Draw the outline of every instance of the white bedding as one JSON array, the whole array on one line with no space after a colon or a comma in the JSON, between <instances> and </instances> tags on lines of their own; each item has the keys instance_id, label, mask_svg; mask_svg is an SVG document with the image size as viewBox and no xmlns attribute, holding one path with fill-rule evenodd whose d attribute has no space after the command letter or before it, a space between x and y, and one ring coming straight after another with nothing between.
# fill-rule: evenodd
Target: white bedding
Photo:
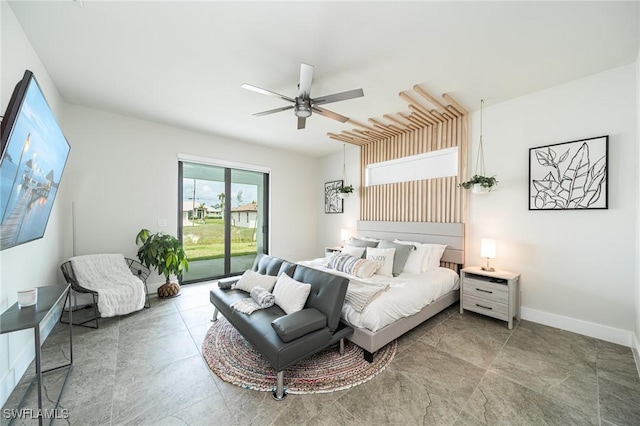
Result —
<instances>
[{"instance_id":1,"label":"white bedding","mask_svg":"<svg viewBox=\"0 0 640 426\"><path fill-rule=\"evenodd\" d=\"M376 274L370 279L357 278L351 275L331 269L326 267L327 261L326 257L297 263L337 275L346 277L353 281L368 283L389 284L390 288L377 297L359 314L348 302L343 305L342 317L355 326L368 329L375 332L401 318L416 314L424 307L440 297L454 290L459 288L459 276L452 269L438 267L419 274L402 273L397 277L393 278Z\"/></svg>"}]
</instances>

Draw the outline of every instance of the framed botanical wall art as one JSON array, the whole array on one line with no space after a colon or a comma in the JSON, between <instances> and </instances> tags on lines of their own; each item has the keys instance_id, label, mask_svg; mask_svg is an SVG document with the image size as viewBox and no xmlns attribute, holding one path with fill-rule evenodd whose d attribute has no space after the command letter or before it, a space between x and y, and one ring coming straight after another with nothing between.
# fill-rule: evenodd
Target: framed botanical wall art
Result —
<instances>
[{"instance_id":1,"label":"framed botanical wall art","mask_svg":"<svg viewBox=\"0 0 640 426\"><path fill-rule=\"evenodd\" d=\"M340 189L343 184L343 180L336 180L336 181L325 182L325 190L324 194L325 200L325 213L343 213L343 200L339 197Z\"/></svg>"},{"instance_id":2,"label":"framed botanical wall art","mask_svg":"<svg viewBox=\"0 0 640 426\"><path fill-rule=\"evenodd\" d=\"M608 209L608 145L609 135L533 148L529 149L529 210L566 210L589 209Z\"/></svg>"}]
</instances>

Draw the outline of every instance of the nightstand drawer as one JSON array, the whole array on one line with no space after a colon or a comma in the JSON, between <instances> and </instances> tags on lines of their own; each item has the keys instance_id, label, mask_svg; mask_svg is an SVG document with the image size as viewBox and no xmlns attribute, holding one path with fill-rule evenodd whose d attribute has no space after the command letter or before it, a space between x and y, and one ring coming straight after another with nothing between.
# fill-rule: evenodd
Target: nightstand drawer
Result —
<instances>
[{"instance_id":1,"label":"nightstand drawer","mask_svg":"<svg viewBox=\"0 0 640 426\"><path fill-rule=\"evenodd\" d=\"M469 310L503 320L508 320L509 315L508 312L508 305L504 303L500 303L490 300L467 295L465 295L463 299L463 307L465 310Z\"/></svg>"},{"instance_id":2,"label":"nightstand drawer","mask_svg":"<svg viewBox=\"0 0 640 426\"><path fill-rule=\"evenodd\" d=\"M504 284L470 278L467 276L464 283L463 291L465 295L473 296L487 299L501 303L508 303L508 286Z\"/></svg>"}]
</instances>

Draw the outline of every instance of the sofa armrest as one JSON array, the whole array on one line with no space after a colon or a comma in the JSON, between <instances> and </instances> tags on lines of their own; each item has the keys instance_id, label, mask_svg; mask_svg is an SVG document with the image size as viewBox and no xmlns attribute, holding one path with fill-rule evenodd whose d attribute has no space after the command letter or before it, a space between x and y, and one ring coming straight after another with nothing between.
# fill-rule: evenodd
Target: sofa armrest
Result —
<instances>
[{"instance_id":1,"label":"sofa armrest","mask_svg":"<svg viewBox=\"0 0 640 426\"><path fill-rule=\"evenodd\" d=\"M232 277L225 278L218 280L218 287L222 289L229 289L233 286L232 285L238 282L240 278L240 276L236 276Z\"/></svg>"},{"instance_id":2,"label":"sofa armrest","mask_svg":"<svg viewBox=\"0 0 640 426\"><path fill-rule=\"evenodd\" d=\"M326 315L314 308L308 308L277 318L270 323L282 341L287 343L314 331L318 330L327 326L327 319Z\"/></svg>"}]
</instances>

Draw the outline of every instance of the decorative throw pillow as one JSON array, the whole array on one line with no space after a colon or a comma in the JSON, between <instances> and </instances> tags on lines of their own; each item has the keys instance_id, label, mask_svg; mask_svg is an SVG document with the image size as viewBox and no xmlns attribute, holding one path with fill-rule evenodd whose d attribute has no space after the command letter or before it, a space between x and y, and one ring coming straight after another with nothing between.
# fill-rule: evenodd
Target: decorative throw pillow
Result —
<instances>
[{"instance_id":1,"label":"decorative throw pillow","mask_svg":"<svg viewBox=\"0 0 640 426\"><path fill-rule=\"evenodd\" d=\"M347 254L340 254L331 258L328 264L328 268L334 269L361 278L370 278L375 274L379 267L379 262L372 260L362 259L358 257L351 256Z\"/></svg>"},{"instance_id":2,"label":"decorative throw pillow","mask_svg":"<svg viewBox=\"0 0 640 426\"><path fill-rule=\"evenodd\" d=\"M414 248L414 246L395 243L387 240L383 240L378 244L377 248L395 248L394 259L393 261L392 274L395 278L402 272L409 256L411 252Z\"/></svg>"},{"instance_id":3,"label":"decorative throw pillow","mask_svg":"<svg viewBox=\"0 0 640 426\"><path fill-rule=\"evenodd\" d=\"M368 247L366 253L366 259L370 260L374 260L379 262L380 266L378 270L377 269L377 274L391 277L393 270L393 264L394 254L396 250L395 248L387 248L383 249Z\"/></svg>"},{"instance_id":4,"label":"decorative throw pillow","mask_svg":"<svg viewBox=\"0 0 640 426\"><path fill-rule=\"evenodd\" d=\"M311 284L302 283L291 278L286 273L282 273L277 279L273 291L273 295L275 299L275 303L287 314L290 314L302 310L305 304L311 289Z\"/></svg>"},{"instance_id":5,"label":"decorative throw pillow","mask_svg":"<svg viewBox=\"0 0 640 426\"><path fill-rule=\"evenodd\" d=\"M273 276L260 274L252 270L247 270L241 277L238 281L233 288L245 291L250 293L253 287L258 286L262 287L269 292L272 292L277 279L277 277Z\"/></svg>"},{"instance_id":6,"label":"decorative throw pillow","mask_svg":"<svg viewBox=\"0 0 640 426\"><path fill-rule=\"evenodd\" d=\"M346 254L355 257L362 258L364 253L366 249L366 247L360 247L347 245L346 244L341 251L342 254Z\"/></svg>"},{"instance_id":7,"label":"decorative throw pillow","mask_svg":"<svg viewBox=\"0 0 640 426\"><path fill-rule=\"evenodd\" d=\"M404 267L403 272L414 274L418 274L422 272L422 267L425 256L428 254L429 250L428 246L424 246L420 243L407 241L401 241L396 239L393 243L407 245L414 247L415 249L411 251L407 260Z\"/></svg>"}]
</instances>

